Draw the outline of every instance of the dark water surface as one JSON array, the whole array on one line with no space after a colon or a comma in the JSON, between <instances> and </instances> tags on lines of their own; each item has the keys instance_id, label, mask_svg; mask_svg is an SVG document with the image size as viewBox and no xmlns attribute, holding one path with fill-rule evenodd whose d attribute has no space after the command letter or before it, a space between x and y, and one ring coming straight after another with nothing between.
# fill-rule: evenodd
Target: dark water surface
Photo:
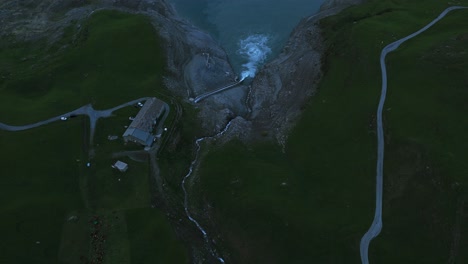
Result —
<instances>
[{"instance_id":1,"label":"dark water surface","mask_svg":"<svg viewBox=\"0 0 468 264\"><path fill-rule=\"evenodd\" d=\"M255 75L256 68L279 53L291 32L301 19L317 12L324 0L218 0L168 0L173 3L180 16L184 17L198 27L204 30L213 36L227 52L234 68L238 73L251 76Z\"/></svg>"}]
</instances>

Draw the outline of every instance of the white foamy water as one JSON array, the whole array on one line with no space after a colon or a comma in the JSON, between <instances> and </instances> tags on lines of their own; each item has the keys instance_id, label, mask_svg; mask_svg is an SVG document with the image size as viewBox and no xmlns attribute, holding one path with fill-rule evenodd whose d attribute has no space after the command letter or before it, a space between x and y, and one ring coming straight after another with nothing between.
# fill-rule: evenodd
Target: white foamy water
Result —
<instances>
[{"instance_id":1,"label":"white foamy water","mask_svg":"<svg viewBox=\"0 0 468 264\"><path fill-rule=\"evenodd\" d=\"M222 0L168 0L174 4L179 14L190 21L198 27L209 33L225 50L229 58L230 63L235 71L240 74L245 68L241 65L249 62L245 57L239 54L239 40L248 38L248 36L261 33L268 36L268 45L271 50L263 64L279 54L293 29L301 19L307 17L316 13L324 0Z\"/></svg>"},{"instance_id":2,"label":"white foamy water","mask_svg":"<svg viewBox=\"0 0 468 264\"><path fill-rule=\"evenodd\" d=\"M232 120L228 122L228 123L222 131L215 135L210 137L211 136L199 138L195 141L196 147L196 154L194 160L192 161L187 174L183 179L181 184L184 194L184 208L187 216L190 221L196 225L196 226L203 235L206 245L212 256L219 260L221 263L225 263L224 259L219 255L217 251L212 242L213 241L208 235L204 228L199 223L192 215L189 208L189 199L188 192L186 188L186 182L192 175L194 168L197 164L201 147L200 143L207 139L215 139L222 136L227 132L231 125Z\"/></svg>"},{"instance_id":3,"label":"white foamy water","mask_svg":"<svg viewBox=\"0 0 468 264\"><path fill-rule=\"evenodd\" d=\"M253 78L257 71L259 66L261 66L271 52L271 49L268 45L269 40L268 36L261 34L254 34L240 40L238 53L242 59L246 61L242 66L241 81L248 77Z\"/></svg>"}]
</instances>

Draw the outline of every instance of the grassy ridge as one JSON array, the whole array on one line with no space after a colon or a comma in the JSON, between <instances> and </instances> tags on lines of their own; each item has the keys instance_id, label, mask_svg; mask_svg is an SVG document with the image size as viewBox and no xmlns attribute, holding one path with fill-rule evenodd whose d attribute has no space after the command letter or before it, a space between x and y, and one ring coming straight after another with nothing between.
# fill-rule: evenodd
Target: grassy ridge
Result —
<instances>
[{"instance_id":1,"label":"grassy ridge","mask_svg":"<svg viewBox=\"0 0 468 264\"><path fill-rule=\"evenodd\" d=\"M375 167L376 155L375 116L381 85L379 58L381 49L387 44L416 31L436 17L448 4L435 1L369 1L365 4L350 8L336 16L323 20L322 25L328 48L325 67L326 73L315 96L291 135L285 153L269 145L242 146L236 142L210 152L201 166L201 187L204 191L206 200L213 206L214 221L220 224L216 227L225 239L225 250L231 253L233 263L359 263L359 241L373 219L375 193ZM405 44L397 51L388 56L389 91L384 116L386 139L384 214L384 229L378 239L370 245L370 260L376 263L440 263L448 260L453 242L453 234L457 205L466 195L466 156L468 124L463 116L466 111L468 66L463 47L467 47L465 11L456 11L424 34ZM458 259L464 259L466 244L460 244ZM463 223L461 230L468 227Z\"/></svg>"},{"instance_id":2,"label":"grassy ridge","mask_svg":"<svg viewBox=\"0 0 468 264\"><path fill-rule=\"evenodd\" d=\"M116 116L98 122L95 138L95 157L90 168L86 167L88 160L88 117L78 117L31 130L13 133L0 130L1 159L0 210L0 228L1 236L0 263L84 263L84 259L92 259L96 257L95 249L99 242L93 242L90 234L97 226L90 218L98 215L102 221L101 234L106 235L104 263L187 263L186 252L175 236L163 213L150 208L150 193L147 164L121 158L131 166L126 175L111 170L112 153L123 150L134 150L132 146L124 147L121 140L107 141L107 135L121 135L129 123L128 116L136 114L137 109L130 107L116 112ZM78 24L71 25L66 31L61 41L49 47L44 40L33 43L18 43L0 39L0 122L11 124L24 124L37 121L66 112L85 104L91 103L98 109L108 108L141 97L154 95L156 90L162 91L163 58L156 32L146 17L107 11L97 12L78 29ZM158 247L155 253L141 253L144 242L149 251L153 245Z\"/></svg>"},{"instance_id":3,"label":"grassy ridge","mask_svg":"<svg viewBox=\"0 0 468 264\"><path fill-rule=\"evenodd\" d=\"M65 112L91 102L98 109L108 108L149 94L157 88L162 86L161 77L164 64L162 55L151 24L143 16L130 16L114 12L101 12L81 25L81 30L65 35L65 43L59 51L48 49L42 42L20 46L13 46L0 50L0 57L3 62L0 66L0 72L4 72L4 79L1 87L3 103L0 107L0 113L3 122L19 124L43 119L61 112ZM11 109L15 109L15 115L11 114ZM34 117L29 113L35 112Z\"/></svg>"}]
</instances>

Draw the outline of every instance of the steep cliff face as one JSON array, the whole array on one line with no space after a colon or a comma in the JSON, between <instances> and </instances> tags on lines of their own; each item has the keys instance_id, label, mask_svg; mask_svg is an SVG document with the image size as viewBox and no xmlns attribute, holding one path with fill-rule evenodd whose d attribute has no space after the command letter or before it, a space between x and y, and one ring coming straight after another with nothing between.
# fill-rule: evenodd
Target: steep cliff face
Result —
<instances>
[{"instance_id":1,"label":"steep cliff face","mask_svg":"<svg viewBox=\"0 0 468 264\"><path fill-rule=\"evenodd\" d=\"M291 34L287 44L279 56L264 67L255 78L251 86L251 93L248 101L251 108L251 113L250 117L253 123L253 127L256 134L269 135L277 139L280 144L285 145L288 131L297 120L308 99L316 90L322 75L321 62L324 51L322 34L318 22L322 18L335 14L352 4L358 4L361 0L331 0L324 3L319 13L303 19Z\"/></svg>"},{"instance_id":2,"label":"steep cliff face","mask_svg":"<svg viewBox=\"0 0 468 264\"><path fill-rule=\"evenodd\" d=\"M276 137L279 141L284 143L285 139L286 130L300 113L301 108L304 104L307 98L315 92L316 86L321 76L321 55L323 50L320 32L315 24L301 24L292 34L288 44L278 58L266 65L259 73L254 80L251 87L252 91L249 100L251 107L251 117L254 126L257 131L264 135L267 133Z\"/></svg>"}]
</instances>

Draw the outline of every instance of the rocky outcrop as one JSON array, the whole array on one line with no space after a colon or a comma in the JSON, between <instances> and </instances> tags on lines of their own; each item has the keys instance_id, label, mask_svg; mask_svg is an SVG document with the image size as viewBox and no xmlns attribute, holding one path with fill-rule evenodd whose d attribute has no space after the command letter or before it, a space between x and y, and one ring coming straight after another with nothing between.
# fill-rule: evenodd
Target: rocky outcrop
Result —
<instances>
[{"instance_id":1,"label":"rocky outcrop","mask_svg":"<svg viewBox=\"0 0 468 264\"><path fill-rule=\"evenodd\" d=\"M275 138L280 144L284 146L289 131L297 120L310 96L314 94L322 75L322 59L325 49L324 42L318 21L323 18L337 13L347 6L361 1L355 0L331 0L325 2L320 12L302 20L294 30L281 54L275 59L263 67L255 78L251 86L251 93L248 101L251 108L251 118L255 137L261 135Z\"/></svg>"}]
</instances>

